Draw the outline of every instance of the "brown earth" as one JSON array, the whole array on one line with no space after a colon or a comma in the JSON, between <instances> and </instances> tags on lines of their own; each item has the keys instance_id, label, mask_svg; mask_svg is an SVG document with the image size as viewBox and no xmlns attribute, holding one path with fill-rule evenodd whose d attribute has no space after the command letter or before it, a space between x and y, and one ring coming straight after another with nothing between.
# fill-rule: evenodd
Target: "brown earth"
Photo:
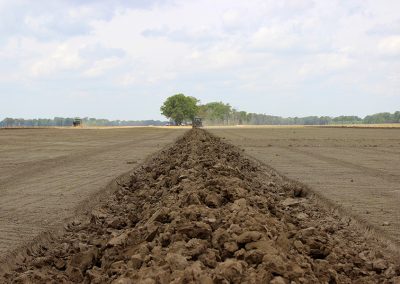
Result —
<instances>
[{"instance_id":1,"label":"brown earth","mask_svg":"<svg viewBox=\"0 0 400 284\"><path fill-rule=\"evenodd\" d=\"M63 223L65 218L72 217L77 208L88 205L88 200L101 191L106 189L107 185L116 177L132 169L144 161L145 157L175 140L184 131L177 130L153 128L100 129L30 129L0 130L0 260L4 258L9 261L8 254L23 244L30 242L42 233L52 229Z\"/></svg>"},{"instance_id":2,"label":"brown earth","mask_svg":"<svg viewBox=\"0 0 400 284\"><path fill-rule=\"evenodd\" d=\"M312 190L340 207L377 231L385 238L400 245L400 129L360 129L305 127L284 127L260 128L222 128L210 130L213 134L224 137L230 142L244 149L246 153L271 166L287 177L300 181L308 185Z\"/></svg>"},{"instance_id":3,"label":"brown earth","mask_svg":"<svg viewBox=\"0 0 400 284\"><path fill-rule=\"evenodd\" d=\"M299 183L288 180L273 170L243 156L242 151L201 130L194 130L189 132L174 145L140 167L104 204L97 207L87 216L66 225L66 232L35 250L30 250L12 271L4 275L3 282L10 283L52 282L57 283L81 282L88 283L285 283L400 283L400 268L398 260L388 252L384 244L361 231L351 219L325 207Z\"/></svg>"}]
</instances>

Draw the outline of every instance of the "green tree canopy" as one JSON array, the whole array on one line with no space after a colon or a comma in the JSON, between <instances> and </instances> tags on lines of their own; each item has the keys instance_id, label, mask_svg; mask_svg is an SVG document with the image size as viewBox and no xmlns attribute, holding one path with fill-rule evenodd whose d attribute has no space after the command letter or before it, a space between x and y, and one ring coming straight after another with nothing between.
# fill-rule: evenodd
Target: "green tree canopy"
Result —
<instances>
[{"instance_id":1,"label":"green tree canopy","mask_svg":"<svg viewBox=\"0 0 400 284\"><path fill-rule=\"evenodd\" d=\"M168 118L173 120L177 125L181 125L185 120L193 120L197 113L198 109L197 103L200 102L195 98L190 96L186 96L183 94L177 94L167 98L167 99L161 107L160 109L162 114Z\"/></svg>"},{"instance_id":2,"label":"green tree canopy","mask_svg":"<svg viewBox=\"0 0 400 284\"><path fill-rule=\"evenodd\" d=\"M233 111L230 105L222 102L211 102L200 106L200 116L204 117L204 118L212 121L216 121L220 123L223 123L228 121L233 112Z\"/></svg>"}]
</instances>

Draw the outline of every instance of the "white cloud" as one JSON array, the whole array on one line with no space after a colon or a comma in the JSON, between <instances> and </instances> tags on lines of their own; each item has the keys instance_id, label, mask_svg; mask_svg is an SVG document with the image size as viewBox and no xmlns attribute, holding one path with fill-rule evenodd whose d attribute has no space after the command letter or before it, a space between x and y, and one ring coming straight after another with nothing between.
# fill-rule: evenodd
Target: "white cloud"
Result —
<instances>
[{"instance_id":1,"label":"white cloud","mask_svg":"<svg viewBox=\"0 0 400 284\"><path fill-rule=\"evenodd\" d=\"M392 36L386 37L380 41L378 46L379 50L382 54L389 55L400 55L400 35L396 35L398 36Z\"/></svg>"},{"instance_id":2,"label":"white cloud","mask_svg":"<svg viewBox=\"0 0 400 284\"><path fill-rule=\"evenodd\" d=\"M239 12L235 10L228 10L222 14L222 18L223 24L226 28L241 28L239 27L243 24L241 20L241 16Z\"/></svg>"},{"instance_id":3,"label":"white cloud","mask_svg":"<svg viewBox=\"0 0 400 284\"><path fill-rule=\"evenodd\" d=\"M54 51L50 54L48 54L30 64L30 72L34 77L38 77L50 75L60 71L75 70L79 69L83 64L83 60L79 56L78 50L72 47L65 44L60 44L62 45L57 46Z\"/></svg>"},{"instance_id":4,"label":"white cloud","mask_svg":"<svg viewBox=\"0 0 400 284\"><path fill-rule=\"evenodd\" d=\"M313 57L311 57L309 61L301 65L298 71L299 78L304 79L309 79L315 76L321 77L326 75L332 72L342 71L350 66L352 62L346 55L334 53L328 54L319 54Z\"/></svg>"},{"instance_id":5,"label":"white cloud","mask_svg":"<svg viewBox=\"0 0 400 284\"><path fill-rule=\"evenodd\" d=\"M104 73L119 66L123 63L121 59L120 58L110 57L112 58L107 58L96 61L87 69L83 71L83 75L89 77L97 77L101 75L102 75L106 74Z\"/></svg>"},{"instance_id":6,"label":"white cloud","mask_svg":"<svg viewBox=\"0 0 400 284\"><path fill-rule=\"evenodd\" d=\"M139 83L139 79L137 75L134 73L127 73L121 76L121 77L116 79L116 83L122 86L128 86L133 85L137 83Z\"/></svg>"},{"instance_id":7,"label":"white cloud","mask_svg":"<svg viewBox=\"0 0 400 284\"><path fill-rule=\"evenodd\" d=\"M257 49L264 49L273 51L280 50L285 50L294 47L297 41L296 36L291 33L286 32L276 26L268 27L264 26L259 29L254 34L251 39L251 46Z\"/></svg>"}]
</instances>

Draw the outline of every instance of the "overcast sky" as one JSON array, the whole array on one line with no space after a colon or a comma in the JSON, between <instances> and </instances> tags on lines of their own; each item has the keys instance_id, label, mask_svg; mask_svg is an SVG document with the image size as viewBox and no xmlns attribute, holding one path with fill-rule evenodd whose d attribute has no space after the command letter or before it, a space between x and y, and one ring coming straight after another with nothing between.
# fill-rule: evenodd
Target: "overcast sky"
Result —
<instances>
[{"instance_id":1,"label":"overcast sky","mask_svg":"<svg viewBox=\"0 0 400 284\"><path fill-rule=\"evenodd\" d=\"M25 117L84 116L114 119L161 119L159 107L168 96L179 93L197 97L204 103L214 101L228 102L238 110L284 116L328 115L353 114L363 116L371 113L400 110L400 0L337 0L315 1L309 0L213 1L127 1L119 0L97 1L91 0L39 1L0 0L0 117Z\"/></svg>"}]
</instances>

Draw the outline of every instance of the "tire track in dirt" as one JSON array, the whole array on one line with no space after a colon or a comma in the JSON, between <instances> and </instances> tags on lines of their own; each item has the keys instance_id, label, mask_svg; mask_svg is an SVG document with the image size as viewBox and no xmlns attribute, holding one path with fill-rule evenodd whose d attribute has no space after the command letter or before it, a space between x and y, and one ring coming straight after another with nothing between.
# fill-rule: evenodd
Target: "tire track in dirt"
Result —
<instances>
[{"instance_id":1,"label":"tire track in dirt","mask_svg":"<svg viewBox=\"0 0 400 284\"><path fill-rule=\"evenodd\" d=\"M39 175L47 170L60 165L61 164L64 166L68 164L75 163L79 163L82 159L86 159L92 156L100 155L105 152L114 150L120 148L130 146L139 141L137 140L131 140L131 141L113 144L99 147L95 147L94 149L87 149L84 151L79 150L74 153L54 158L41 160L38 164L38 161L26 162L19 166L15 169L16 173L11 177L3 179L0 179L0 187L6 187L10 183L15 183L16 180L20 180L27 176ZM144 139L153 140L157 140L165 137L165 133L164 135L153 135Z\"/></svg>"},{"instance_id":2,"label":"tire track in dirt","mask_svg":"<svg viewBox=\"0 0 400 284\"><path fill-rule=\"evenodd\" d=\"M292 152L300 153L313 158L330 163L335 164L339 166L348 168L358 170L370 176L381 178L394 182L400 183L400 175L396 175L392 174L376 169L356 164L346 161L335 158L322 155L317 153L299 149L298 148L276 145L276 147Z\"/></svg>"},{"instance_id":3,"label":"tire track in dirt","mask_svg":"<svg viewBox=\"0 0 400 284\"><path fill-rule=\"evenodd\" d=\"M66 283L73 282L88 283L297 283L394 283L400 279L400 267L398 261L388 251L386 245L374 239L364 232L349 218L321 205L315 197L307 196L307 190L300 184L289 180L268 167L256 163L242 155L242 151L201 130L192 130L175 144L141 166L109 199L107 203L97 207L87 216L66 224L66 233L33 250L8 273L2 275L5 283L49 282Z\"/></svg>"}]
</instances>

